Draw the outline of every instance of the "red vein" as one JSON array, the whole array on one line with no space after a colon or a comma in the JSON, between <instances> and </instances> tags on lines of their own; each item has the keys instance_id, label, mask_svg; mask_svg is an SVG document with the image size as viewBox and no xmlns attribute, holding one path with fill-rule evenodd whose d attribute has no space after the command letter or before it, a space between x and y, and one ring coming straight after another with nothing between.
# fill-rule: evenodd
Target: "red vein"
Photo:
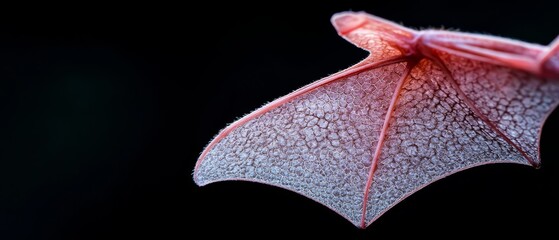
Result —
<instances>
[{"instance_id":1,"label":"red vein","mask_svg":"<svg viewBox=\"0 0 559 240\"><path fill-rule=\"evenodd\" d=\"M539 59L539 64L543 66L543 62L544 63L557 53L559 53L559 36L549 44L549 50L546 52L542 52L542 56L540 60Z\"/></svg>"},{"instance_id":2,"label":"red vein","mask_svg":"<svg viewBox=\"0 0 559 240\"><path fill-rule=\"evenodd\" d=\"M448 77L450 81L449 81L452 86L458 94L462 100L463 100L473 113L483 121L494 131L503 139L517 150L532 166L538 168L539 164L534 161L519 145L514 142L505 134L491 121L475 105L475 103L462 91L457 82L453 77L450 71L442 61L437 57L433 57L432 59L443 71Z\"/></svg>"},{"instance_id":3,"label":"red vein","mask_svg":"<svg viewBox=\"0 0 559 240\"><path fill-rule=\"evenodd\" d=\"M373 175L376 169L377 164L381 154L381 149L383 145L389 125L389 122L391 119L402 88L404 83L406 79L417 62L408 62L405 72L399 80L391 100L389 107L387 111L379 138L373 157L370 169L368 175L367 183L366 183L364 191L364 196L362 212L361 224L361 228L366 228L366 221L367 205L370 188L373 179Z\"/></svg>"},{"instance_id":4,"label":"red vein","mask_svg":"<svg viewBox=\"0 0 559 240\"><path fill-rule=\"evenodd\" d=\"M269 103L249 114L234 122L220 132L208 145L200 155L194 169L194 179L197 180L196 173L204 158L215 145L232 131L249 121L275 108L280 106L296 97L311 91L319 87L341 79L348 76L359 73L366 70L373 69L406 61L406 57L402 56L396 56L380 61L378 61L362 65L358 64L345 70L305 86L291 93L277 99Z\"/></svg>"}]
</instances>

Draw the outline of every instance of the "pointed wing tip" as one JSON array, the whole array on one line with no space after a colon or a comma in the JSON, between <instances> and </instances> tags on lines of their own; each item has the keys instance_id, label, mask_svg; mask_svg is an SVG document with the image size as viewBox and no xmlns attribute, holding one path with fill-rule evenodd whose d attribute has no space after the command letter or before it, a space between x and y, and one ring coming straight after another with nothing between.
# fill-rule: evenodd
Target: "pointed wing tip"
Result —
<instances>
[{"instance_id":1,"label":"pointed wing tip","mask_svg":"<svg viewBox=\"0 0 559 240\"><path fill-rule=\"evenodd\" d=\"M334 14L331 18L332 24L337 31L339 35L346 35L351 32L357 29L367 23L367 13L363 12L359 12L345 11L347 12L342 12Z\"/></svg>"},{"instance_id":2,"label":"pointed wing tip","mask_svg":"<svg viewBox=\"0 0 559 240\"><path fill-rule=\"evenodd\" d=\"M536 156L535 158L532 158L528 156L525 156L526 160L526 163L523 164L530 166L531 166L536 169L539 169L541 166L541 160L540 156Z\"/></svg>"},{"instance_id":3,"label":"pointed wing tip","mask_svg":"<svg viewBox=\"0 0 559 240\"><path fill-rule=\"evenodd\" d=\"M228 126L217 135L204 149L198 158L193 170L192 174L194 182L199 186L203 186L208 184L208 182L203 182L200 178L199 173L199 169L202 163L205 159L207 155L219 141L221 139L231 131L229 130L230 126Z\"/></svg>"},{"instance_id":4,"label":"pointed wing tip","mask_svg":"<svg viewBox=\"0 0 559 240\"><path fill-rule=\"evenodd\" d=\"M367 228L369 224L361 223L363 224L356 225L358 228L363 230Z\"/></svg>"},{"instance_id":5,"label":"pointed wing tip","mask_svg":"<svg viewBox=\"0 0 559 240\"><path fill-rule=\"evenodd\" d=\"M205 185L201 183L198 176L197 165L192 173L192 176L193 180L197 186L201 186Z\"/></svg>"},{"instance_id":6,"label":"pointed wing tip","mask_svg":"<svg viewBox=\"0 0 559 240\"><path fill-rule=\"evenodd\" d=\"M199 168L205 156L206 149L204 151L198 159L192 172L192 178L196 185L200 186L200 187L208 184L207 182L203 182L200 178L199 172Z\"/></svg>"},{"instance_id":7,"label":"pointed wing tip","mask_svg":"<svg viewBox=\"0 0 559 240\"><path fill-rule=\"evenodd\" d=\"M529 164L536 169L540 169L541 167L541 162L537 162Z\"/></svg>"},{"instance_id":8,"label":"pointed wing tip","mask_svg":"<svg viewBox=\"0 0 559 240\"><path fill-rule=\"evenodd\" d=\"M208 151L209 151L209 147L208 146L200 156L197 161L193 171L192 172L192 176L193 180L197 186L202 187L216 181L214 181L210 180L207 175L204 171L200 171L200 168L202 164L202 162L206 160L206 156Z\"/></svg>"},{"instance_id":9,"label":"pointed wing tip","mask_svg":"<svg viewBox=\"0 0 559 240\"><path fill-rule=\"evenodd\" d=\"M200 176L197 171L194 171L193 174L193 180L195 184L199 187L202 187L212 182L207 181L207 179L203 179L203 177L200 177Z\"/></svg>"}]
</instances>

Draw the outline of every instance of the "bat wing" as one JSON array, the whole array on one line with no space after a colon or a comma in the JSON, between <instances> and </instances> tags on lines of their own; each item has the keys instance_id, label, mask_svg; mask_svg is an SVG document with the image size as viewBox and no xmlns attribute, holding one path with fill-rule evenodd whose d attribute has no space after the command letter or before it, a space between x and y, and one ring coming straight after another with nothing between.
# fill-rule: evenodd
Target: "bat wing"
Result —
<instances>
[{"instance_id":1,"label":"bat wing","mask_svg":"<svg viewBox=\"0 0 559 240\"><path fill-rule=\"evenodd\" d=\"M439 56L451 73L453 81L457 83L459 88L472 103L487 124L491 126L495 132L499 132L506 141L525 157L526 163L538 168L541 163L539 151L539 139L541 130L547 117L555 108L559 99L559 79L543 78L515 69L473 60L442 52Z\"/></svg>"},{"instance_id":2,"label":"bat wing","mask_svg":"<svg viewBox=\"0 0 559 240\"><path fill-rule=\"evenodd\" d=\"M325 205L346 218L356 225L360 224L364 192L375 144L378 140L384 117L397 81L404 74L405 64L401 63L366 71L340 79L293 98L281 105L249 120L232 130L210 149L200 161L195 173L195 181L200 185L226 180L245 180L259 182L281 187L297 192Z\"/></svg>"},{"instance_id":3,"label":"bat wing","mask_svg":"<svg viewBox=\"0 0 559 240\"><path fill-rule=\"evenodd\" d=\"M389 29L404 33L409 30L375 18L368 18L365 23L360 19L344 19L342 14L332 20L339 32L353 31L344 36L356 45L371 51L370 57L353 67L311 84L268 104L225 128L204 150L195 167L194 180L200 185L227 180L245 180L268 184L291 190L310 198L332 209L359 227L364 228L400 201L428 184L456 172L479 165L502 162L528 164L527 156L539 160L537 150L540 126L557 101L558 84L514 70L441 54L441 59L447 70L429 60L423 59L409 71L407 64L398 61L399 52L383 41L382 33ZM386 119L395 92L399 93L391 115ZM465 92L479 109L475 110L462 96ZM402 79L401 90L395 91ZM450 78L460 87L450 84ZM479 112L488 115L481 118ZM483 68L475 64L486 64Z\"/></svg>"},{"instance_id":4,"label":"bat wing","mask_svg":"<svg viewBox=\"0 0 559 240\"><path fill-rule=\"evenodd\" d=\"M459 85L459 90L450 83L452 80L437 63L424 59L412 71L408 81L403 87L400 100L396 106L372 183L369 189L370 195L367 200L366 225L370 224L383 213L402 200L430 183L457 172L476 166L493 163L514 163L539 166L539 137L542 126L546 118L556 106L559 98L559 82L536 77L521 71L440 53L453 78ZM468 98L473 100L475 110L465 101L458 91L464 92Z\"/></svg>"},{"instance_id":5,"label":"bat wing","mask_svg":"<svg viewBox=\"0 0 559 240\"><path fill-rule=\"evenodd\" d=\"M386 27L391 23L381 20L374 22L368 22L369 30L355 31L344 37L355 45L371 52L370 56L355 66L313 83L263 106L223 129L201 154L194 171L194 179L197 184L204 185L212 182L228 180L244 180L265 183L294 191L312 199L332 209L356 225L360 224L361 220L364 192L372 157L394 89L405 71L405 63L391 63L390 59L396 59L401 53L382 40L380 28ZM352 22L333 17L333 25L341 32L358 25L362 26L362 19ZM383 62L389 65L378 64Z\"/></svg>"}]
</instances>

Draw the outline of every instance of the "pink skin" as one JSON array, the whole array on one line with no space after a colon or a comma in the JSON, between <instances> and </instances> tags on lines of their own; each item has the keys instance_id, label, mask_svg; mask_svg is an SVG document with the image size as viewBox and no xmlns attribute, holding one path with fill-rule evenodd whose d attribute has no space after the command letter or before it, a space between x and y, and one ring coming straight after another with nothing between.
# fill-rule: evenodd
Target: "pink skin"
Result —
<instances>
[{"instance_id":1,"label":"pink skin","mask_svg":"<svg viewBox=\"0 0 559 240\"><path fill-rule=\"evenodd\" d=\"M385 39L394 47L402 52L402 58L408 63L406 72L400 80L391 100L378 143L374 155L367 182L364 191L363 209L361 227L365 228L367 224L365 219L370 187L372 183L375 169L378 163L388 128L388 124L400 95L400 91L405 79L419 60L426 58L436 63L452 79L451 83L475 114L482 119L499 135L518 150L535 168L540 166L526 154L518 145L514 143L480 112L473 103L460 89L447 68L432 50L449 51L459 56L522 70L541 76L545 75L542 70L543 62L547 61L554 51L543 51L538 55L532 56L516 52L508 52L507 46L515 47L518 43L502 41L502 49L488 48L480 44L490 41L501 41L501 39L471 35L431 30L419 32L396 25L389 26L397 29L402 33L389 35L390 39ZM332 20L340 35L344 36L364 25L371 16L358 13L341 13L334 16ZM472 38L465 41L458 41L452 38L465 38L466 36ZM559 69L555 74L559 77ZM376 20L384 22L381 18Z\"/></svg>"},{"instance_id":2,"label":"pink skin","mask_svg":"<svg viewBox=\"0 0 559 240\"><path fill-rule=\"evenodd\" d=\"M372 69L403 62L407 63L405 72L398 82L390 103L373 157L364 191L362 216L360 227L364 228L397 203L427 185L422 186L407 194L394 203L370 222L366 222L366 212L369 192L382 150L390 120L393 114L403 85L411 72L420 60L427 59L439 66L450 80L449 84L455 89L474 114L482 120L507 142L521 153L532 166L539 167L539 163L530 158L526 153L505 134L483 115L473 102L460 88L447 67L439 57L437 52L445 52L456 56L524 71L543 78L552 78L559 79L559 64L552 65L551 59L559 53L559 37L547 47L494 37L471 34L432 30L416 31L364 13L345 12L337 14L332 17L332 22L339 34L346 38L354 31L371 22L378 25L382 29L387 29L382 35L383 40L400 51L401 55L370 63L366 60L356 65L338 73L308 85L268 104L250 114L243 117L226 128L208 145L199 158L194 170L195 180L200 164L208 153L216 144L233 130L251 120L287 102L296 97L309 92L321 86L368 69ZM352 42L360 42L355 39L348 39ZM441 177L443 178L455 172L451 172ZM365 46L357 45L368 50Z\"/></svg>"}]
</instances>

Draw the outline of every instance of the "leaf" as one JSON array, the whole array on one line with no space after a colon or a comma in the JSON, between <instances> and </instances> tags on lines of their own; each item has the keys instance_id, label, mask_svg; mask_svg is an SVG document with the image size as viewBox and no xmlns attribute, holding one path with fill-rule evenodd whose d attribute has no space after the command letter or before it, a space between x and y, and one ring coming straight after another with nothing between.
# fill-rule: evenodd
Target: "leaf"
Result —
<instances>
[{"instance_id":1,"label":"leaf","mask_svg":"<svg viewBox=\"0 0 559 240\"><path fill-rule=\"evenodd\" d=\"M370 55L363 61L345 70L315 82L267 104L230 125L219 133L201 154L194 171L194 180L200 185L227 180L244 180L263 183L295 191L332 209L359 227L363 229L400 201L431 183L459 171L490 163L516 163L540 167L538 147L540 131L544 121L559 101L558 41L548 47L488 36L436 30L415 31L367 14L347 12L336 15L331 19L339 34L357 46L369 51Z\"/></svg>"}]
</instances>

